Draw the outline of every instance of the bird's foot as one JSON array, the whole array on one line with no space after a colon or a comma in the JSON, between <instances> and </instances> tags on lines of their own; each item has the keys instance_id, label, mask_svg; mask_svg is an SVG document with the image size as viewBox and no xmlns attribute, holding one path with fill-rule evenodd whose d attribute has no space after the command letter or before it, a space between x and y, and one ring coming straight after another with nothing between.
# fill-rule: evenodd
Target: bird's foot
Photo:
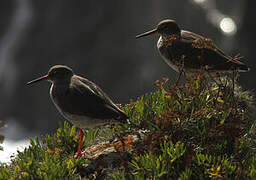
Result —
<instances>
[{"instance_id":1,"label":"bird's foot","mask_svg":"<svg viewBox=\"0 0 256 180\"><path fill-rule=\"evenodd\" d=\"M81 152L81 156L83 156L88 153L86 151L82 151L84 152Z\"/></svg>"},{"instance_id":2,"label":"bird's foot","mask_svg":"<svg viewBox=\"0 0 256 180\"><path fill-rule=\"evenodd\" d=\"M80 153L76 153L74 156L75 159L77 159L77 158L82 156L82 155L81 151Z\"/></svg>"},{"instance_id":3,"label":"bird's foot","mask_svg":"<svg viewBox=\"0 0 256 180\"><path fill-rule=\"evenodd\" d=\"M74 156L74 158L78 159L76 158L81 157L85 155L86 154L88 153L85 151L79 153L77 152Z\"/></svg>"}]
</instances>

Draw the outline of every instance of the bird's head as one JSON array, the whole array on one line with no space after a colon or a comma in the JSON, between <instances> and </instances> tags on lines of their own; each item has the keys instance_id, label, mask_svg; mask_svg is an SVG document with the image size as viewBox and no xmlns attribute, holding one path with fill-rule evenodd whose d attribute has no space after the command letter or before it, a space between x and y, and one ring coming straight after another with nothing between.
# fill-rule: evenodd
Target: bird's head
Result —
<instances>
[{"instance_id":1,"label":"bird's head","mask_svg":"<svg viewBox=\"0 0 256 180\"><path fill-rule=\"evenodd\" d=\"M50 80L54 82L61 80L65 80L70 79L73 75L74 74L72 69L66 66L62 65L56 65L52 67L51 66L50 70L49 70L47 75L49 79Z\"/></svg>"},{"instance_id":2,"label":"bird's head","mask_svg":"<svg viewBox=\"0 0 256 180\"><path fill-rule=\"evenodd\" d=\"M159 22L156 28L147 32L141 34L136 36L136 38L138 38L154 34L158 33L159 34L165 36L173 35L174 34L180 36L181 31L177 24L174 20L168 19L164 20L161 20L163 21Z\"/></svg>"},{"instance_id":3,"label":"bird's head","mask_svg":"<svg viewBox=\"0 0 256 180\"><path fill-rule=\"evenodd\" d=\"M66 66L62 65L56 65L52 67L51 67L47 74L47 75L41 77L31 81L27 83L28 85L31 84L45 80L50 81L53 83L60 82L69 81L73 75L74 74L72 69Z\"/></svg>"}]
</instances>

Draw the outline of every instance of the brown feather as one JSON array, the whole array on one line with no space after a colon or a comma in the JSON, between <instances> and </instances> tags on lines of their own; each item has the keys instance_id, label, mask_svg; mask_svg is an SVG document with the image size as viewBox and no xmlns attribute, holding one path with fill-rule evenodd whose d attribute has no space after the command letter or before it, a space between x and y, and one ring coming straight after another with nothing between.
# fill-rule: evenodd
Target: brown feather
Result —
<instances>
[{"instance_id":1,"label":"brown feather","mask_svg":"<svg viewBox=\"0 0 256 180\"><path fill-rule=\"evenodd\" d=\"M103 119L127 119L127 117L110 99L97 85L90 81L86 79L79 76L73 75L70 83L60 84L54 84L51 93L53 98L62 111L68 112L68 113L82 116L86 116L90 118Z\"/></svg>"}]
</instances>

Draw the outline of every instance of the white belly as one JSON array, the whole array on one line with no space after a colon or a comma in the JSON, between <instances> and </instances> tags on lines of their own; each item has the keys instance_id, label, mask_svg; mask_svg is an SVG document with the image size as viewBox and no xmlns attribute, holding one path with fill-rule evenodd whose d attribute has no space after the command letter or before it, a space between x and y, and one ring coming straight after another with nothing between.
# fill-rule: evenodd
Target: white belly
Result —
<instances>
[{"instance_id":1,"label":"white belly","mask_svg":"<svg viewBox=\"0 0 256 180\"><path fill-rule=\"evenodd\" d=\"M62 115L68 120L76 126L80 128L84 128L93 127L101 126L109 122L108 120L104 119L97 119L84 116L75 115L67 113L64 113L63 111Z\"/></svg>"}]
</instances>

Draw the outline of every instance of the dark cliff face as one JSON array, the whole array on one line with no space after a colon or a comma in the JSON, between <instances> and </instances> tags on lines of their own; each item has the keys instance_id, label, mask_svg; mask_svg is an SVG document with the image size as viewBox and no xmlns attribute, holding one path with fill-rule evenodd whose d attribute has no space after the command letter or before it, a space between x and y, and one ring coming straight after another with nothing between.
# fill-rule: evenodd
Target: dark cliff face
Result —
<instances>
[{"instance_id":1,"label":"dark cliff face","mask_svg":"<svg viewBox=\"0 0 256 180\"><path fill-rule=\"evenodd\" d=\"M0 42L7 47L0 46L1 61L4 59L0 72L1 90L0 118L4 120L13 118L28 128L38 129L43 132L57 128L57 122L63 119L56 110L49 97L49 90L50 84L45 82L30 87L26 87L26 82L47 72L50 66L57 64L65 64L73 68L76 73L96 82L111 98L116 103L127 103L131 99L152 90L152 82L164 76L174 80L176 73L167 66L158 54L156 47L157 37L151 37L140 40L135 40L135 35L145 29L150 29L160 20L166 18L173 18L184 28L212 38L220 45L222 34L206 20L204 12L189 2L173 1L158 2L154 1L143 1L137 2L123 1L86 1L82 0L74 1L51 1L13 0L0 2ZM234 45L238 50L240 45ZM5 44L3 39L7 39Z\"/></svg>"}]
</instances>

